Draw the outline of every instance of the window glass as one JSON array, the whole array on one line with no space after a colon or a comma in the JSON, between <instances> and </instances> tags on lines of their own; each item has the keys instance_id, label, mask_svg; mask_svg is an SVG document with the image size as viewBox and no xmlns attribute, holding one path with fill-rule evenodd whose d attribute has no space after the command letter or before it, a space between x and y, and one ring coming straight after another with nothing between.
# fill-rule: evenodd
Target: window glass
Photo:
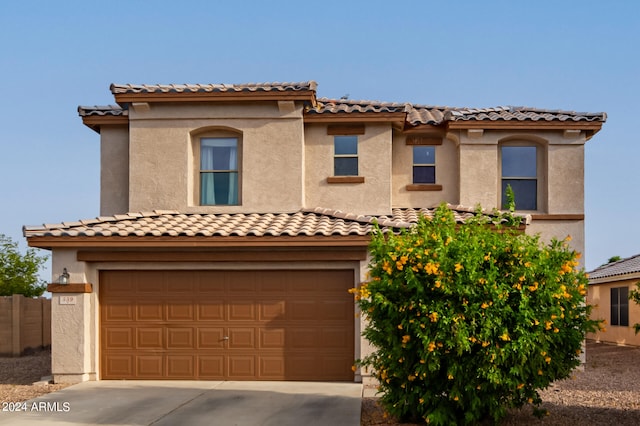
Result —
<instances>
[{"instance_id":1,"label":"window glass","mask_svg":"<svg viewBox=\"0 0 640 426\"><path fill-rule=\"evenodd\" d=\"M358 136L334 136L334 176L358 176L358 145Z\"/></svg>"},{"instance_id":2,"label":"window glass","mask_svg":"<svg viewBox=\"0 0 640 426\"><path fill-rule=\"evenodd\" d=\"M413 161L414 165L435 165L435 146L413 146Z\"/></svg>"},{"instance_id":3,"label":"window glass","mask_svg":"<svg viewBox=\"0 0 640 426\"><path fill-rule=\"evenodd\" d=\"M509 184L514 192L516 209L521 210L536 210L538 207L537 203L538 193L537 168L537 148L534 146L503 146L501 149L502 168L501 201L503 209L507 207L506 190Z\"/></svg>"},{"instance_id":4,"label":"window glass","mask_svg":"<svg viewBox=\"0 0 640 426\"><path fill-rule=\"evenodd\" d=\"M628 287L619 287L617 288L611 288L610 292L611 300L611 313L610 324L618 326L629 326L629 317L628 306L629 302L628 297Z\"/></svg>"},{"instance_id":5,"label":"window glass","mask_svg":"<svg viewBox=\"0 0 640 426\"><path fill-rule=\"evenodd\" d=\"M357 136L334 136L334 150L335 155L357 155L357 142L358 140Z\"/></svg>"},{"instance_id":6,"label":"window glass","mask_svg":"<svg viewBox=\"0 0 640 426\"><path fill-rule=\"evenodd\" d=\"M413 146L413 183L420 184L435 184L435 146Z\"/></svg>"},{"instance_id":7,"label":"window glass","mask_svg":"<svg viewBox=\"0 0 640 426\"><path fill-rule=\"evenodd\" d=\"M238 204L238 144L236 138L202 138L200 146L200 201L201 205L233 205Z\"/></svg>"},{"instance_id":8,"label":"window glass","mask_svg":"<svg viewBox=\"0 0 640 426\"><path fill-rule=\"evenodd\" d=\"M526 146L506 146L502 148L502 177L522 177L535 178L537 175L537 170L536 147Z\"/></svg>"}]
</instances>

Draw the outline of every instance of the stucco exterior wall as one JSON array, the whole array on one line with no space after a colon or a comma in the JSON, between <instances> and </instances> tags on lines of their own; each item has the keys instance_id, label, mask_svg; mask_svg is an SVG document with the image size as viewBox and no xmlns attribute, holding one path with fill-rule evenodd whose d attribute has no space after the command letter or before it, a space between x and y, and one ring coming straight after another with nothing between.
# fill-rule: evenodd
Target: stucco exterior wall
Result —
<instances>
[{"instance_id":1,"label":"stucco exterior wall","mask_svg":"<svg viewBox=\"0 0 640 426\"><path fill-rule=\"evenodd\" d=\"M497 145L493 144L482 144L478 143L466 144L461 143L459 147L460 165L459 164L460 176L460 192L459 196L460 204L466 206L473 207L479 204L486 209L492 209L498 207L498 190L499 178L497 172L498 156Z\"/></svg>"},{"instance_id":2,"label":"stucco exterior wall","mask_svg":"<svg viewBox=\"0 0 640 426\"><path fill-rule=\"evenodd\" d=\"M327 135L327 125L315 124L305 126L305 207L321 207L341 210L358 214L381 215L391 214L391 162L392 130L390 124L366 124L364 135L358 135L358 173L365 179L364 183L327 183L327 178L334 175L334 135Z\"/></svg>"},{"instance_id":3,"label":"stucco exterior wall","mask_svg":"<svg viewBox=\"0 0 640 426\"><path fill-rule=\"evenodd\" d=\"M584 213L584 145L557 145L551 144L548 148L548 212L554 214L564 214Z\"/></svg>"},{"instance_id":4,"label":"stucco exterior wall","mask_svg":"<svg viewBox=\"0 0 640 426\"><path fill-rule=\"evenodd\" d=\"M95 354L98 347L97 343L98 333L96 312L97 306L97 290L94 286L94 293L53 293L51 309L52 321L51 341L52 359L52 372L55 383L74 383L96 379L97 361ZM77 261L77 251L73 249L55 249L52 255L52 283L56 280L65 267L70 274L69 283L91 283L94 276L90 267L84 262ZM73 304L61 304L61 298L71 296L75 299Z\"/></svg>"},{"instance_id":5,"label":"stucco exterior wall","mask_svg":"<svg viewBox=\"0 0 640 426\"><path fill-rule=\"evenodd\" d=\"M100 214L104 216L125 213L129 211L128 207L129 195L129 135L128 128L125 126L106 125L101 127L100 140L100 159L101 163L100 180Z\"/></svg>"},{"instance_id":6,"label":"stucco exterior wall","mask_svg":"<svg viewBox=\"0 0 640 426\"><path fill-rule=\"evenodd\" d=\"M442 185L442 190L434 191L408 191L406 186L413 183L413 146L405 144L407 136L396 134L393 141L392 156L392 207L435 207L443 202L454 204L459 204L459 180L460 174L459 167L458 148L454 142L443 138L443 144L435 146L436 170L436 185Z\"/></svg>"},{"instance_id":7,"label":"stucco exterior wall","mask_svg":"<svg viewBox=\"0 0 640 426\"><path fill-rule=\"evenodd\" d=\"M640 322L640 306L629 300L629 326L615 326L611 325L610 311L611 301L610 288L621 287L628 287L630 291L635 289L635 285L640 279L636 278L596 284L590 284L588 289L587 302L593 306L591 317L593 319L605 320L605 331L598 331L594 333L588 333L587 338L602 342L612 343L616 344L640 346L640 334L636 335L633 325Z\"/></svg>"},{"instance_id":8,"label":"stucco exterior wall","mask_svg":"<svg viewBox=\"0 0 640 426\"><path fill-rule=\"evenodd\" d=\"M299 210L303 204L303 139L302 106L291 103L289 108L280 108L276 101L250 105L216 104L181 106L154 104L147 109L141 108L130 112L130 132L129 211L147 211L157 209L170 209L188 213L193 212L213 213L220 212L288 212ZM199 149L198 135L215 136L217 130L225 132L233 131L241 136L240 171L241 200L238 206L198 206L198 166L194 162L194 150Z\"/></svg>"}]
</instances>

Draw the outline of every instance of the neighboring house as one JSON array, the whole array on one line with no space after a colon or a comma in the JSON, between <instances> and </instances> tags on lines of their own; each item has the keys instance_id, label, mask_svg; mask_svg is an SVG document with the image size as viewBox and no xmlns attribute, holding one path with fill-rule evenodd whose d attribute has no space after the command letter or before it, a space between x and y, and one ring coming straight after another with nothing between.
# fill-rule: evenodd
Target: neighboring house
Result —
<instances>
[{"instance_id":1,"label":"neighboring house","mask_svg":"<svg viewBox=\"0 0 640 426\"><path fill-rule=\"evenodd\" d=\"M57 383L101 379L362 380L361 371L352 372L353 361L371 350L361 335L362 325L348 289L367 279L367 248L374 218L390 229L406 227L443 202L450 203L461 222L480 204L486 209L501 208L507 184L515 189L517 208L528 217L527 233L540 233L544 239L571 236L574 249L584 249L584 144L602 127L607 115L515 107L476 109L316 98L316 82L231 85L111 85L116 105L78 108L84 124L101 134L101 218L24 228L29 245L52 250L53 335L52 370Z\"/></svg>"},{"instance_id":2,"label":"neighboring house","mask_svg":"<svg viewBox=\"0 0 640 426\"><path fill-rule=\"evenodd\" d=\"M589 285L587 297L587 302L594 307L590 318L604 320L605 331L599 331L586 336L597 341L627 345L635 345L640 346L640 334L635 335L634 324L640 323L640 306L629 299L629 292L636 289L636 283L640 282L640 254L631 257L603 265L588 273L589 277Z\"/></svg>"}]
</instances>

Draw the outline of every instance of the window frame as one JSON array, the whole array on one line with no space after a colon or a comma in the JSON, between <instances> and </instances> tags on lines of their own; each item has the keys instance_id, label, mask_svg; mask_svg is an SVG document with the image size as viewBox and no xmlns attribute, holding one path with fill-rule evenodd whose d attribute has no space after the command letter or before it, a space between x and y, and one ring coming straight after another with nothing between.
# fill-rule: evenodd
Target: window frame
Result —
<instances>
[{"instance_id":1,"label":"window frame","mask_svg":"<svg viewBox=\"0 0 640 426\"><path fill-rule=\"evenodd\" d=\"M546 207L546 146L539 142L531 140L521 139L517 140L511 140L499 143L498 148L498 168L499 172L498 193L498 204L502 210L506 209L506 196L503 187L505 180L512 180L535 181L536 185L535 198L535 209L523 209L518 206L518 200L516 197L516 210L520 211L541 212L545 211ZM503 147L512 148L535 148L536 152L535 157L536 165L535 169L536 173L536 177L522 176L504 176L503 165Z\"/></svg>"},{"instance_id":2,"label":"window frame","mask_svg":"<svg viewBox=\"0 0 640 426\"><path fill-rule=\"evenodd\" d=\"M437 182L437 169L436 165L437 151L435 145L412 145L412 185L435 185ZM433 181L427 182L416 182L415 173L416 167L433 167ZM433 163L416 163L416 150L421 148L429 148L433 150Z\"/></svg>"},{"instance_id":3,"label":"window frame","mask_svg":"<svg viewBox=\"0 0 640 426\"><path fill-rule=\"evenodd\" d=\"M629 327L629 297L628 299L629 290L629 286L623 286L619 287L614 287L610 288L610 326L616 326ZM615 296L615 302L614 299L614 294Z\"/></svg>"},{"instance_id":4,"label":"window frame","mask_svg":"<svg viewBox=\"0 0 640 426\"><path fill-rule=\"evenodd\" d=\"M230 128L206 128L197 130L191 132L191 139L192 153L190 163L192 165L189 180L190 206L194 207L217 208L232 207L242 205L243 183L243 172L242 168L243 160L243 140L242 133ZM234 204L206 204L202 203L202 186L201 173L206 171L201 169L202 153L202 141L207 139L235 139L236 145L236 167L237 179L236 194L237 202Z\"/></svg>"},{"instance_id":5,"label":"window frame","mask_svg":"<svg viewBox=\"0 0 640 426\"><path fill-rule=\"evenodd\" d=\"M358 135L333 135L333 147L334 151L333 160L333 177L356 177L360 176L360 172L359 155L358 150L359 140ZM356 167L355 174L337 174L337 159L347 159L351 158L356 160ZM344 138L355 139L355 153L336 154L338 138Z\"/></svg>"}]
</instances>

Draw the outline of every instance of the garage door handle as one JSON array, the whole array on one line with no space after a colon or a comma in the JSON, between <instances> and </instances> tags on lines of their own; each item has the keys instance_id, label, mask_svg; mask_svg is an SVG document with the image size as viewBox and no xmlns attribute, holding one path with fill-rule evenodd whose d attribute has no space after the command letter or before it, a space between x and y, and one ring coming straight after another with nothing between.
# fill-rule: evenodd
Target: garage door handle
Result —
<instances>
[{"instance_id":1,"label":"garage door handle","mask_svg":"<svg viewBox=\"0 0 640 426\"><path fill-rule=\"evenodd\" d=\"M225 336L221 339L224 340L229 340L229 336Z\"/></svg>"}]
</instances>

